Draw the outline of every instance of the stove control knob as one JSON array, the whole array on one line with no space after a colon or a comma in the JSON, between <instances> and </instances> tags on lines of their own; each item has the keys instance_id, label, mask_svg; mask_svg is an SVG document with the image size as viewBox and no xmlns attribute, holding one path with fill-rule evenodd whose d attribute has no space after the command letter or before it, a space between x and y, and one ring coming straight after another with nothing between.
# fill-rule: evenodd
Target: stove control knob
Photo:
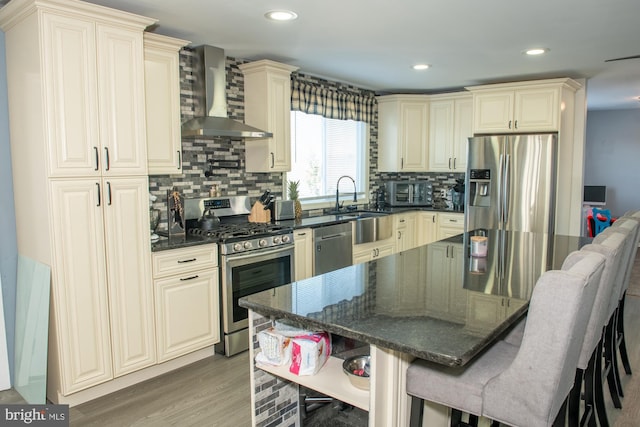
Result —
<instances>
[{"instance_id":1,"label":"stove control knob","mask_svg":"<svg viewBox=\"0 0 640 427\"><path fill-rule=\"evenodd\" d=\"M266 239L260 239L259 241L259 245L260 247L264 247L267 246L268 243Z\"/></svg>"},{"instance_id":2,"label":"stove control knob","mask_svg":"<svg viewBox=\"0 0 640 427\"><path fill-rule=\"evenodd\" d=\"M243 245L245 249L251 249L252 247L252 243L249 241L245 241Z\"/></svg>"},{"instance_id":3,"label":"stove control knob","mask_svg":"<svg viewBox=\"0 0 640 427\"><path fill-rule=\"evenodd\" d=\"M241 243L235 243L233 246L233 250L237 252L237 251L241 251L243 247Z\"/></svg>"},{"instance_id":4,"label":"stove control knob","mask_svg":"<svg viewBox=\"0 0 640 427\"><path fill-rule=\"evenodd\" d=\"M282 243L288 243L290 241L290 237L288 235L284 235L283 237L282 235Z\"/></svg>"},{"instance_id":5,"label":"stove control knob","mask_svg":"<svg viewBox=\"0 0 640 427\"><path fill-rule=\"evenodd\" d=\"M273 237L273 243L275 244L279 244L281 243L281 239L280 236L277 236Z\"/></svg>"}]
</instances>

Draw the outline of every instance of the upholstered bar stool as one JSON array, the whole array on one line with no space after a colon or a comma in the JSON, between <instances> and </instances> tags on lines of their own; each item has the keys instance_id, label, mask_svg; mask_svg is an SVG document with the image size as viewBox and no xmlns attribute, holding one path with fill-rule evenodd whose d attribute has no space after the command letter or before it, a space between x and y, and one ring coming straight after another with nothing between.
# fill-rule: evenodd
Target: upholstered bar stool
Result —
<instances>
[{"instance_id":1,"label":"upholstered bar stool","mask_svg":"<svg viewBox=\"0 0 640 427\"><path fill-rule=\"evenodd\" d=\"M572 387L578 359L595 296L606 260L601 254L584 251L575 251L567 259L576 258L567 271L548 271L541 276L534 287L521 347L499 341L466 367L450 368L423 360L415 360L407 370L407 393L412 397L411 426L421 426L423 400L429 400L477 416L481 415L510 425L531 427L552 425L555 419L559 425L564 424L564 419L567 395Z\"/></svg>"},{"instance_id":2,"label":"upholstered bar stool","mask_svg":"<svg viewBox=\"0 0 640 427\"><path fill-rule=\"evenodd\" d=\"M617 319L617 348L619 351L625 372L627 375L631 375L632 373L628 357L624 332L624 305L626 297L626 292L630 284L631 274L636 258L638 245L640 242L640 211L630 211L623 216L620 220L625 220L630 219L636 221L639 225L636 234L636 243L633 247L632 252L630 256L630 260L625 278L625 285L623 288L618 308ZM617 225L623 224L622 222Z\"/></svg>"},{"instance_id":3,"label":"upholstered bar stool","mask_svg":"<svg viewBox=\"0 0 640 427\"><path fill-rule=\"evenodd\" d=\"M595 252L602 254L606 260L599 286L597 290L592 311L587 327L582 347L578 361L574 385L569 397L569 425L573 426L582 425L595 425L595 419L596 413L601 427L608 426L606 411L604 407L601 359L602 361L602 347L604 328L609 318L610 307L617 302L620 284L615 280L623 253L625 241L625 235L618 233L612 233L599 244L590 244L583 247L580 251ZM584 413L580 416L580 406L583 387L584 384ZM570 268L569 263L574 262L575 258L567 258L562 269Z\"/></svg>"},{"instance_id":4,"label":"upholstered bar stool","mask_svg":"<svg viewBox=\"0 0 640 427\"><path fill-rule=\"evenodd\" d=\"M621 222L615 227L609 227L593 239L593 244L600 244L609 236L614 233L618 233L625 236L625 242L618 270L616 273L616 287L617 297L612 299L609 309L609 320L605 328L604 343L604 367L603 371L606 376L613 405L617 408L622 408L622 401L619 399L624 396L618 370L618 364L616 354L616 350L618 346L618 326L619 300L624 293L628 262L631 255L636 237L638 224L633 221L628 221L618 220Z\"/></svg>"}]
</instances>

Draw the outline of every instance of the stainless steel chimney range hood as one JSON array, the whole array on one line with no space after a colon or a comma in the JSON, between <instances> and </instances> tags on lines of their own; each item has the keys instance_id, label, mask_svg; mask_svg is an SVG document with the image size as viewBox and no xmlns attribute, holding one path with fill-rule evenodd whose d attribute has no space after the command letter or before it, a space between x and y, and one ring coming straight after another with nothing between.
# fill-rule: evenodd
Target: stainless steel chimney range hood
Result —
<instances>
[{"instance_id":1,"label":"stainless steel chimney range hood","mask_svg":"<svg viewBox=\"0 0 640 427\"><path fill-rule=\"evenodd\" d=\"M194 83L195 113L196 117L188 120L182 124L182 138L208 138L223 137L248 139L255 138L265 138L272 137L272 133L261 130L232 119L228 118L227 111L226 82L226 57L223 49L207 45L202 45L194 48L196 55L194 67L195 78Z\"/></svg>"}]
</instances>

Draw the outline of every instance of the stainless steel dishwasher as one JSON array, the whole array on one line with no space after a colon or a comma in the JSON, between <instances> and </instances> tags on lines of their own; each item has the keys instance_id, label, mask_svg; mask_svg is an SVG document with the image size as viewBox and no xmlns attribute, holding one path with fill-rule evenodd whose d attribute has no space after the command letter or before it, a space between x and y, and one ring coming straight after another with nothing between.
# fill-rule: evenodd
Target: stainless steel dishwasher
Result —
<instances>
[{"instance_id":1,"label":"stainless steel dishwasher","mask_svg":"<svg viewBox=\"0 0 640 427\"><path fill-rule=\"evenodd\" d=\"M314 246L313 265L313 275L317 275L352 265L352 226L350 222L335 224L313 229L313 242Z\"/></svg>"}]
</instances>

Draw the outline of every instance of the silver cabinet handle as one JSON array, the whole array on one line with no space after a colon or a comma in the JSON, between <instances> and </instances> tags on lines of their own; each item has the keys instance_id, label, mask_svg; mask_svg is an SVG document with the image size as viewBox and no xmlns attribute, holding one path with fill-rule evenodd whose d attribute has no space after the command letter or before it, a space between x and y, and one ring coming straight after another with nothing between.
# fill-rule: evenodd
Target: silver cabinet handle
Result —
<instances>
[{"instance_id":1,"label":"silver cabinet handle","mask_svg":"<svg viewBox=\"0 0 640 427\"><path fill-rule=\"evenodd\" d=\"M178 160L177 165L177 169L180 170L181 168L181 151L179 150L177 150Z\"/></svg>"},{"instance_id":2,"label":"silver cabinet handle","mask_svg":"<svg viewBox=\"0 0 640 427\"><path fill-rule=\"evenodd\" d=\"M104 148L105 152L105 157L106 167L106 171L109 171L110 169L110 163L108 147L106 147Z\"/></svg>"},{"instance_id":3,"label":"silver cabinet handle","mask_svg":"<svg viewBox=\"0 0 640 427\"><path fill-rule=\"evenodd\" d=\"M94 145L95 159L95 169L93 170L98 171L99 169L99 151L97 147L95 146Z\"/></svg>"},{"instance_id":4,"label":"silver cabinet handle","mask_svg":"<svg viewBox=\"0 0 640 427\"><path fill-rule=\"evenodd\" d=\"M518 129L518 120L515 120L514 124L514 128L517 129Z\"/></svg>"},{"instance_id":5,"label":"silver cabinet handle","mask_svg":"<svg viewBox=\"0 0 640 427\"><path fill-rule=\"evenodd\" d=\"M304 236L307 234L305 233L297 233L297 236Z\"/></svg>"},{"instance_id":6,"label":"silver cabinet handle","mask_svg":"<svg viewBox=\"0 0 640 427\"><path fill-rule=\"evenodd\" d=\"M456 167L456 158L453 158L453 168L455 171Z\"/></svg>"},{"instance_id":7,"label":"silver cabinet handle","mask_svg":"<svg viewBox=\"0 0 640 427\"><path fill-rule=\"evenodd\" d=\"M509 120L508 127L510 130L511 128L512 120Z\"/></svg>"},{"instance_id":8,"label":"silver cabinet handle","mask_svg":"<svg viewBox=\"0 0 640 427\"><path fill-rule=\"evenodd\" d=\"M401 231L398 231L398 239L401 239L402 233Z\"/></svg>"},{"instance_id":9,"label":"silver cabinet handle","mask_svg":"<svg viewBox=\"0 0 640 427\"><path fill-rule=\"evenodd\" d=\"M452 169L451 164L451 160L453 159L449 158L448 168L451 170Z\"/></svg>"},{"instance_id":10,"label":"silver cabinet handle","mask_svg":"<svg viewBox=\"0 0 640 427\"><path fill-rule=\"evenodd\" d=\"M192 276L184 278L180 278L180 281L186 281L195 279L199 277L199 275L195 275L193 276Z\"/></svg>"},{"instance_id":11,"label":"silver cabinet handle","mask_svg":"<svg viewBox=\"0 0 640 427\"><path fill-rule=\"evenodd\" d=\"M271 168L274 168L275 164L275 160L274 153L272 152L270 153L271 157Z\"/></svg>"},{"instance_id":12,"label":"silver cabinet handle","mask_svg":"<svg viewBox=\"0 0 640 427\"><path fill-rule=\"evenodd\" d=\"M197 260L197 258L193 258L191 259L183 260L179 260L176 262L180 264L183 263L187 263L192 262Z\"/></svg>"},{"instance_id":13,"label":"silver cabinet handle","mask_svg":"<svg viewBox=\"0 0 640 427\"><path fill-rule=\"evenodd\" d=\"M435 223L436 221L436 216L434 215L432 215L432 223Z\"/></svg>"},{"instance_id":14,"label":"silver cabinet handle","mask_svg":"<svg viewBox=\"0 0 640 427\"><path fill-rule=\"evenodd\" d=\"M399 169L403 169L404 167L404 160L405 159L401 158L401 168Z\"/></svg>"},{"instance_id":15,"label":"silver cabinet handle","mask_svg":"<svg viewBox=\"0 0 640 427\"><path fill-rule=\"evenodd\" d=\"M95 206L101 206L101 197L100 184L98 183L96 183L97 191L97 205Z\"/></svg>"},{"instance_id":16,"label":"silver cabinet handle","mask_svg":"<svg viewBox=\"0 0 640 427\"><path fill-rule=\"evenodd\" d=\"M108 201L108 205L112 205L112 200L111 187L110 182L107 182L107 189Z\"/></svg>"}]
</instances>

